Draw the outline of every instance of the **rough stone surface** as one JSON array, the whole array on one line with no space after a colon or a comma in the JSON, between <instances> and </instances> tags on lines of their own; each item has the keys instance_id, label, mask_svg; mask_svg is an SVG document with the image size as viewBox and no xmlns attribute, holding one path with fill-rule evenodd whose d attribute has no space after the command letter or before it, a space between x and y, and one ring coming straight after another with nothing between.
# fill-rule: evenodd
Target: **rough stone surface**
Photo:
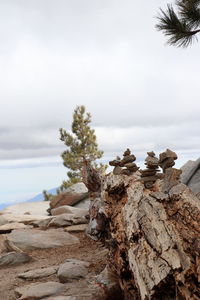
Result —
<instances>
[{"instance_id":1,"label":"rough stone surface","mask_svg":"<svg viewBox=\"0 0 200 300\"><path fill-rule=\"evenodd\" d=\"M87 223L87 219L84 217L79 217L73 214L69 214L65 213L67 214L63 214L56 216L49 222L47 227L62 227L72 225L83 224Z\"/></svg>"},{"instance_id":2,"label":"rough stone surface","mask_svg":"<svg viewBox=\"0 0 200 300\"><path fill-rule=\"evenodd\" d=\"M68 214L72 214L78 217L83 217L87 215L88 214L88 210L87 209L83 209L79 208L66 205L65 206L61 206L57 208L51 210L51 215L54 216L63 214L67 213Z\"/></svg>"},{"instance_id":3,"label":"rough stone surface","mask_svg":"<svg viewBox=\"0 0 200 300\"><path fill-rule=\"evenodd\" d=\"M189 161L180 169L182 170L181 181L189 187L198 198L200 198L200 158L195 161Z\"/></svg>"},{"instance_id":4,"label":"rough stone surface","mask_svg":"<svg viewBox=\"0 0 200 300\"><path fill-rule=\"evenodd\" d=\"M27 250L40 249L51 248L55 248L67 245L71 245L77 243L79 243L79 239L76 237L66 232L65 233L63 229L51 229L47 231L43 231L35 229L31 229L31 231L29 230L13 230L7 237L6 243L12 248L13 246L25 251Z\"/></svg>"},{"instance_id":5,"label":"rough stone surface","mask_svg":"<svg viewBox=\"0 0 200 300\"><path fill-rule=\"evenodd\" d=\"M0 212L3 214L22 215L38 215L47 216L47 212L46 211L49 206L49 202L47 201L41 201L39 202L24 202L13 205L7 207Z\"/></svg>"},{"instance_id":6,"label":"rough stone surface","mask_svg":"<svg viewBox=\"0 0 200 300\"><path fill-rule=\"evenodd\" d=\"M50 267L38 269L33 270L18 274L18 277L23 279L30 280L46 277L47 277L56 273L58 269L58 266L52 266Z\"/></svg>"},{"instance_id":7,"label":"rough stone surface","mask_svg":"<svg viewBox=\"0 0 200 300\"><path fill-rule=\"evenodd\" d=\"M32 228L32 226L23 224L24 223L10 223L2 225L0 227L0 233L3 233L10 232L15 229L25 229Z\"/></svg>"},{"instance_id":8,"label":"rough stone surface","mask_svg":"<svg viewBox=\"0 0 200 300\"><path fill-rule=\"evenodd\" d=\"M65 286L63 284L56 282L47 282L45 283L39 283L41 284L36 283L16 289L15 292L18 297L21 297L17 300L35 300L54 295L58 295L60 293L65 290Z\"/></svg>"},{"instance_id":9,"label":"rough stone surface","mask_svg":"<svg viewBox=\"0 0 200 300\"><path fill-rule=\"evenodd\" d=\"M53 209L57 208L58 207L66 205L70 205L72 206L80 202L86 198L88 198L88 193L84 193L80 194L72 192L63 192L65 193L61 193L56 196L54 196L50 202L50 208Z\"/></svg>"},{"instance_id":10,"label":"rough stone surface","mask_svg":"<svg viewBox=\"0 0 200 300\"><path fill-rule=\"evenodd\" d=\"M31 258L28 254L24 253L14 252L9 252L11 253L7 253L1 256L0 257L0 268L7 266L13 266L26 263L30 261L31 259Z\"/></svg>"},{"instance_id":11,"label":"rough stone surface","mask_svg":"<svg viewBox=\"0 0 200 300\"><path fill-rule=\"evenodd\" d=\"M86 224L80 224L78 225L74 225L66 227L64 230L68 232L80 232L85 231L88 225Z\"/></svg>"},{"instance_id":12,"label":"rough stone surface","mask_svg":"<svg viewBox=\"0 0 200 300\"><path fill-rule=\"evenodd\" d=\"M8 214L6 214L0 215L0 225L4 225L10 223L22 223L32 225L34 222L43 220L49 218L47 215L29 215L21 214L23 215L17 214L15 215L10 213Z\"/></svg>"},{"instance_id":13,"label":"rough stone surface","mask_svg":"<svg viewBox=\"0 0 200 300\"><path fill-rule=\"evenodd\" d=\"M65 263L60 266L58 270L58 277L60 281L60 282L64 283L69 281L71 280L83 278L88 274L88 270L87 268L89 265L89 263L87 262L74 259L67 259Z\"/></svg>"}]
</instances>

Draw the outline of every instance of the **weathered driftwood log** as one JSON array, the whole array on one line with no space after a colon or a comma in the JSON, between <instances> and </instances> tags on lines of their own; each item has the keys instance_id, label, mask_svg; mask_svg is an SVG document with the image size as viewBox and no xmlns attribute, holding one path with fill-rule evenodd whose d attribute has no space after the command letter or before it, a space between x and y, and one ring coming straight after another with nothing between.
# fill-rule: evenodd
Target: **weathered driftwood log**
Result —
<instances>
[{"instance_id":1,"label":"weathered driftwood log","mask_svg":"<svg viewBox=\"0 0 200 300\"><path fill-rule=\"evenodd\" d=\"M102 186L102 198L109 228L110 238L108 242L110 251L109 258L109 267L117 276L124 295L124 299L143 300L151 299L158 300L174 299L178 300L200 299L200 202L187 187L179 182L180 170L170 168L166 170L165 179L158 179L151 189L146 189L141 179L139 171L130 176L109 174L105 179Z\"/></svg>"}]
</instances>

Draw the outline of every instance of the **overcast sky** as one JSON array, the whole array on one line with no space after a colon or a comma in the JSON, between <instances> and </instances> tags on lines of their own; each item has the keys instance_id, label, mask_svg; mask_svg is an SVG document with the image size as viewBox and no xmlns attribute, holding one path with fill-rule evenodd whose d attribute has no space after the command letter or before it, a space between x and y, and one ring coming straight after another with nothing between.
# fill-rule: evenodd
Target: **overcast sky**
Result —
<instances>
[{"instance_id":1,"label":"overcast sky","mask_svg":"<svg viewBox=\"0 0 200 300\"><path fill-rule=\"evenodd\" d=\"M168 1L159 0L142 1L96 0L0 0L0 127L0 202L13 201L27 197L42 190L56 186L64 179L66 170L62 165L59 155L64 148L59 140L59 127L70 129L73 111L77 105L85 105L87 110L92 114L92 127L95 128L99 146L105 152L104 161L123 152L124 148L130 147L136 155L141 167L147 151L154 150L157 154L169 147L179 154L179 167L189 159L199 158L200 141L199 137L200 129L199 72L200 68L199 51L200 44L196 43L187 49L176 48L166 45L166 40L161 33L155 30L156 17L159 7L165 8Z\"/></svg>"}]
</instances>

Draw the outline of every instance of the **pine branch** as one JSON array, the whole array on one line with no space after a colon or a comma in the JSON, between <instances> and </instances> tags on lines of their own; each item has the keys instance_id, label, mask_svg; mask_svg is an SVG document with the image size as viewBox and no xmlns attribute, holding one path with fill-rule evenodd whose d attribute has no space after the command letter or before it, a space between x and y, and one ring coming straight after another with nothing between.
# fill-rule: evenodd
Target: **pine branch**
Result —
<instances>
[{"instance_id":1,"label":"pine branch","mask_svg":"<svg viewBox=\"0 0 200 300\"><path fill-rule=\"evenodd\" d=\"M177 0L176 5L177 5L179 14L181 17L183 19L191 26L195 28L196 28L200 26L200 0Z\"/></svg>"},{"instance_id":2,"label":"pine branch","mask_svg":"<svg viewBox=\"0 0 200 300\"><path fill-rule=\"evenodd\" d=\"M168 4L166 12L161 9L160 10L160 15L156 18L158 18L159 22L156 26L156 27L159 31L163 31L165 35L169 37L168 42L168 44L173 45L175 45L179 47L186 47L193 42L194 38L196 38L196 34L200 31L200 29L195 29L194 31L193 25L189 22L187 22L185 18L179 18L177 14L175 12L172 6Z\"/></svg>"}]
</instances>

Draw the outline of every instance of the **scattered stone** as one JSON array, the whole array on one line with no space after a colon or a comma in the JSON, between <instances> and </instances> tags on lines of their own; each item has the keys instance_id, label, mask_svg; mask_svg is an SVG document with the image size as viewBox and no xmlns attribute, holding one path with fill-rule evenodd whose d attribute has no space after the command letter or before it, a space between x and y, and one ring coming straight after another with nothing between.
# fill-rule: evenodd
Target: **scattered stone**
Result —
<instances>
[{"instance_id":1,"label":"scattered stone","mask_svg":"<svg viewBox=\"0 0 200 300\"><path fill-rule=\"evenodd\" d=\"M61 206L57 208L51 210L51 215L54 216L60 215L63 214L72 214L78 217L84 217L88 214L88 210L87 209L83 209L79 208L66 205L62 206Z\"/></svg>"},{"instance_id":2,"label":"scattered stone","mask_svg":"<svg viewBox=\"0 0 200 300\"><path fill-rule=\"evenodd\" d=\"M151 152L147 152L148 155L146 159L145 160L145 164L147 167L147 169L139 171L141 172L141 181L143 181L146 188L151 189L158 178L157 173L158 171L159 173L158 164L159 166L159 162L158 158L155 157L155 153L153 151Z\"/></svg>"},{"instance_id":3,"label":"scattered stone","mask_svg":"<svg viewBox=\"0 0 200 300\"><path fill-rule=\"evenodd\" d=\"M22 223L26 225L32 225L34 222L43 220L49 218L47 215L29 215L21 214L23 215L17 214L13 214L9 213L8 215L7 213L0 216L0 225L4 225L10 223Z\"/></svg>"},{"instance_id":4,"label":"scattered stone","mask_svg":"<svg viewBox=\"0 0 200 300\"><path fill-rule=\"evenodd\" d=\"M116 166L113 170L113 174L116 175L120 175L123 169L119 166Z\"/></svg>"},{"instance_id":5,"label":"scattered stone","mask_svg":"<svg viewBox=\"0 0 200 300\"><path fill-rule=\"evenodd\" d=\"M69 226L63 229L66 231L69 232L81 232L85 231L88 225L86 224L78 224L80 225L75 225Z\"/></svg>"},{"instance_id":6,"label":"scattered stone","mask_svg":"<svg viewBox=\"0 0 200 300\"><path fill-rule=\"evenodd\" d=\"M53 209L62 206L66 205L70 205L72 206L87 198L88 198L89 194L87 192L85 193L77 194L79 193L69 192L63 192L65 193L61 193L56 196L52 197L51 201L50 202L50 208Z\"/></svg>"},{"instance_id":7,"label":"scattered stone","mask_svg":"<svg viewBox=\"0 0 200 300\"><path fill-rule=\"evenodd\" d=\"M57 295L65 290L65 286L63 284L56 282L47 282L43 283L34 283L27 286L22 287L15 290L16 296L21 297L17 300L35 300L50 296L55 295Z\"/></svg>"},{"instance_id":8,"label":"scattered stone","mask_svg":"<svg viewBox=\"0 0 200 300\"><path fill-rule=\"evenodd\" d=\"M73 225L81 224L85 224L87 223L87 219L84 217L77 217L76 215L72 214L62 214L60 215L59 215L54 218L49 222L48 227L63 227Z\"/></svg>"},{"instance_id":9,"label":"scattered stone","mask_svg":"<svg viewBox=\"0 0 200 300\"><path fill-rule=\"evenodd\" d=\"M182 171L181 178L181 182L187 185L198 198L200 199L200 158L195 161L193 161L189 160L181 169Z\"/></svg>"},{"instance_id":10,"label":"scattered stone","mask_svg":"<svg viewBox=\"0 0 200 300\"><path fill-rule=\"evenodd\" d=\"M30 280L41 278L47 277L52 275L56 273L57 273L58 267L59 266L52 266L50 267L38 269L33 270L18 274L18 277L23 279Z\"/></svg>"},{"instance_id":11,"label":"scattered stone","mask_svg":"<svg viewBox=\"0 0 200 300\"><path fill-rule=\"evenodd\" d=\"M10 223L2 225L0 227L0 233L10 233L12 230L17 229L25 229L32 228L32 226L23 224L24 223Z\"/></svg>"},{"instance_id":12,"label":"scattered stone","mask_svg":"<svg viewBox=\"0 0 200 300\"><path fill-rule=\"evenodd\" d=\"M159 155L159 165L163 170L164 174L167 168L172 168L175 164L174 160L176 160L178 158L176 153L172 151L169 149L167 149L167 150Z\"/></svg>"},{"instance_id":13,"label":"scattered stone","mask_svg":"<svg viewBox=\"0 0 200 300\"><path fill-rule=\"evenodd\" d=\"M88 270L87 268L89 265L89 263L87 262L74 259L67 259L65 263L61 265L60 266L58 272L58 277L60 282L65 283L72 280L83 278L88 274Z\"/></svg>"},{"instance_id":14,"label":"scattered stone","mask_svg":"<svg viewBox=\"0 0 200 300\"><path fill-rule=\"evenodd\" d=\"M28 254L24 253L14 252L9 252L11 253L7 253L1 256L0 257L0 268L7 266L13 266L26 263L30 261L32 259Z\"/></svg>"},{"instance_id":15,"label":"scattered stone","mask_svg":"<svg viewBox=\"0 0 200 300\"><path fill-rule=\"evenodd\" d=\"M50 229L47 231L43 231L35 229L27 230L14 230L7 236L7 240L5 241L12 249L13 245L18 248L24 251L28 250L41 249L54 248L61 247L66 245L70 245L74 244L79 243L79 239L76 237L64 231L64 230L60 228L58 229Z\"/></svg>"},{"instance_id":16,"label":"scattered stone","mask_svg":"<svg viewBox=\"0 0 200 300\"><path fill-rule=\"evenodd\" d=\"M107 265L104 270L96 277L96 283L102 288L102 292L108 297L112 297L112 299L123 299L119 297L121 295L122 298L121 292L118 281L118 278L116 274L115 275ZM108 299L107 297L106 299Z\"/></svg>"},{"instance_id":17,"label":"scattered stone","mask_svg":"<svg viewBox=\"0 0 200 300\"><path fill-rule=\"evenodd\" d=\"M124 152L123 157L122 161L119 156L114 160L109 162L110 167L111 166L114 166L113 173L115 175L126 175L128 176L132 174L138 170L140 168L133 162L137 159L136 158L133 154L132 155L130 149L128 149Z\"/></svg>"}]
</instances>

